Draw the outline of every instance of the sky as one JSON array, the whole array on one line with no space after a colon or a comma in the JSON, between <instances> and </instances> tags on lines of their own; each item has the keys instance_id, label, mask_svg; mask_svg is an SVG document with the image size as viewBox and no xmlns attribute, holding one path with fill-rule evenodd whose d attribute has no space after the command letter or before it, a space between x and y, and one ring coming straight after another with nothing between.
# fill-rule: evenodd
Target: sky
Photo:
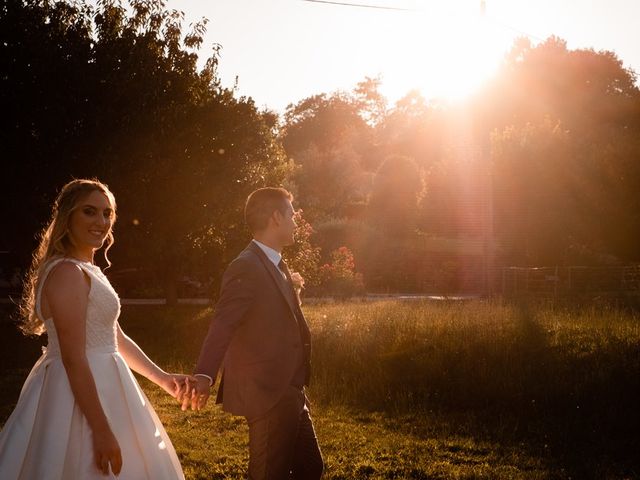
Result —
<instances>
[{"instance_id":1,"label":"sky","mask_svg":"<svg viewBox=\"0 0 640 480\"><path fill-rule=\"evenodd\" d=\"M282 113L288 105L315 94L352 89L366 77L381 77L381 90L391 105L411 90L419 89L426 98L462 99L493 74L504 55L518 36L528 36L534 45L553 35L566 40L569 49L586 48L615 51L625 67L640 73L640 0L485 0L483 16L480 0L332 0L337 2L401 8L405 10L355 7L299 0L169 0L167 6L185 12L185 27L203 17L208 18L207 33L200 54L202 62L209 56L214 43L222 45L218 74L224 87L237 87L238 95L251 96L259 107Z\"/></svg>"}]
</instances>

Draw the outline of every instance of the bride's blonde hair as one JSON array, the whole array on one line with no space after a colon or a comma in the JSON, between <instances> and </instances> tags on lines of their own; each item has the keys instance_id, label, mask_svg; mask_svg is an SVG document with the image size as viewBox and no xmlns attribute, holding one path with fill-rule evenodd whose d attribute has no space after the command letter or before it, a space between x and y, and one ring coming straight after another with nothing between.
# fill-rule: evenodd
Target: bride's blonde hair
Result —
<instances>
[{"instance_id":1,"label":"bride's blonde hair","mask_svg":"<svg viewBox=\"0 0 640 480\"><path fill-rule=\"evenodd\" d=\"M40 277L48 261L55 256L67 256L72 245L68 229L71 215L78 206L80 201L94 191L98 191L102 193L108 198L114 213L113 221L115 222L115 215L116 205L114 196L106 185L95 179L75 179L66 184L61 190L53 204L52 215L49 222L39 235L39 244L32 256L32 263L23 285L23 292L19 307L19 314L21 318L20 328L26 335L41 335L44 331L43 319L38 318L35 307L36 293L39 286ZM106 245L104 251L104 256L108 266L112 265L106 254L115 241L111 228L106 238Z\"/></svg>"}]
</instances>

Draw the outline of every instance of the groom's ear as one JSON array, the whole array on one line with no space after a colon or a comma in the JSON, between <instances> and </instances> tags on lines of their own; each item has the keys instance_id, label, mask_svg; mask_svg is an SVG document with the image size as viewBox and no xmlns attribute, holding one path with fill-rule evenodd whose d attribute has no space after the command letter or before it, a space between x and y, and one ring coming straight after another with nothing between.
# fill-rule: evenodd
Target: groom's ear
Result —
<instances>
[{"instance_id":1,"label":"groom's ear","mask_svg":"<svg viewBox=\"0 0 640 480\"><path fill-rule=\"evenodd\" d=\"M277 209L275 209L272 214L270 218L273 219L274 222L276 226L278 226L282 223L283 219L283 216L281 212Z\"/></svg>"}]
</instances>

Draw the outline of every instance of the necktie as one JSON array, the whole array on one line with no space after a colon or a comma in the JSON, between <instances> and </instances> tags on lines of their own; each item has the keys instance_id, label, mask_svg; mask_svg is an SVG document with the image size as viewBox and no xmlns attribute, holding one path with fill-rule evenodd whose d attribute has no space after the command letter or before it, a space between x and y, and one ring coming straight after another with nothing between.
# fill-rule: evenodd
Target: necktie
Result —
<instances>
[{"instance_id":1,"label":"necktie","mask_svg":"<svg viewBox=\"0 0 640 480\"><path fill-rule=\"evenodd\" d=\"M286 263L283 258L281 259L278 265L278 267L285 276L286 279L289 283L291 277L290 272Z\"/></svg>"},{"instance_id":2,"label":"necktie","mask_svg":"<svg viewBox=\"0 0 640 480\"><path fill-rule=\"evenodd\" d=\"M292 294L294 295L294 298L298 305L300 305L300 297L298 291L294 286L291 278L291 274L285 261L282 258L278 265L278 267L284 274L286 278L285 282L286 281Z\"/></svg>"}]
</instances>

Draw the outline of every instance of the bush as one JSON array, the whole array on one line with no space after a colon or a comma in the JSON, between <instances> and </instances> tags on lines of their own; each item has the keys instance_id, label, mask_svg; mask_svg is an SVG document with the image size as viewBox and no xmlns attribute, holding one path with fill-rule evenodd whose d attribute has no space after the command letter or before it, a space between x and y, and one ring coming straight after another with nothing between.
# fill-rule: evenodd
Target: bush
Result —
<instances>
[{"instance_id":1,"label":"bush","mask_svg":"<svg viewBox=\"0 0 640 480\"><path fill-rule=\"evenodd\" d=\"M331 262L321 266L319 270L320 284L318 290L319 294L337 297L343 299L364 293L364 287L362 274L355 272L355 264L352 252L347 247L343 246L331 252Z\"/></svg>"},{"instance_id":2,"label":"bush","mask_svg":"<svg viewBox=\"0 0 640 480\"><path fill-rule=\"evenodd\" d=\"M303 216L300 208L294 218L297 225L295 232L295 244L286 251L285 257L291 271L299 273L304 279L305 285L313 287L319 283L318 265L320 257L320 247L315 246L311 240L314 230L310 223L309 224Z\"/></svg>"}]
</instances>

